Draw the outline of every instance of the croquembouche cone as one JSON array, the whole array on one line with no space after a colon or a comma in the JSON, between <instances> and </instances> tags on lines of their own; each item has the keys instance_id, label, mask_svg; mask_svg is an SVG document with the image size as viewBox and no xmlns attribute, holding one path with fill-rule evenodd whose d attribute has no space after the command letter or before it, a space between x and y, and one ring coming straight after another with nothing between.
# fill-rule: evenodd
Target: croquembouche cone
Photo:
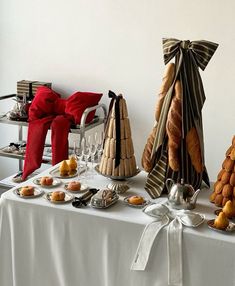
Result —
<instances>
[{"instance_id":1,"label":"croquembouche cone","mask_svg":"<svg viewBox=\"0 0 235 286\"><path fill-rule=\"evenodd\" d=\"M126 101L120 94L115 100L109 115L108 122L106 128L106 136L104 145L104 149L99 168L100 173L107 176L125 177L129 177L135 175L137 170L133 144L131 133L130 122L128 116ZM117 141L116 125L119 124L120 128L120 137ZM117 110L114 106L119 103L119 115L116 114ZM119 156L116 149L119 149ZM119 157L120 161L119 160L117 157Z\"/></svg>"},{"instance_id":2,"label":"croquembouche cone","mask_svg":"<svg viewBox=\"0 0 235 286\"><path fill-rule=\"evenodd\" d=\"M227 201L231 200L235 205L235 136L233 136L232 143L232 144L228 149L225 154L225 158L222 164L222 167L219 173L218 172L217 180L214 185L214 190L212 194L210 196L210 201L216 205L221 207L225 205Z\"/></svg>"}]
</instances>

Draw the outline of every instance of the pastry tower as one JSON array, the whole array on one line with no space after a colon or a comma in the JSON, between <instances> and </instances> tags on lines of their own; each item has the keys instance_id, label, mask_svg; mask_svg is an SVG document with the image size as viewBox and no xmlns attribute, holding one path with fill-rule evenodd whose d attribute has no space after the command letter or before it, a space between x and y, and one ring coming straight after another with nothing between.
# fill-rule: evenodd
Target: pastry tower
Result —
<instances>
[{"instance_id":1,"label":"pastry tower","mask_svg":"<svg viewBox=\"0 0 235 286\"><path fill-rule=\"evenodd\" d=\"M136 166L136 159L135 159L133 143L131 135L130 120L129 122L127 107L125 99L119 94L119 99L116 98L112 107L106 128L106 135L104 147L104 150L99 168L100 173L107 176L126 177L130 177L136 174L137 167ZM117 108L116 104L119 104L119 108ZM118 136L117 127L119 130L119 134ZM120 114L116 114L118 109L118 113Z\"/></svg>"},{"instance_id":2,"label":"pastry tower","mask_svg":"<svg viewBox=\"0 0 235 286\"><path fill-rule=\"evenodd\" d=\"M225 205L228 200L234 201L235 204L235 136L233 136L232 143L232 144L228 149L226 152L226 157L222 163L222 167L217 177L217 181L214 185L214 190L210 197L210 201L216 205L221 207Z\"/></svg>"}]
</instances>

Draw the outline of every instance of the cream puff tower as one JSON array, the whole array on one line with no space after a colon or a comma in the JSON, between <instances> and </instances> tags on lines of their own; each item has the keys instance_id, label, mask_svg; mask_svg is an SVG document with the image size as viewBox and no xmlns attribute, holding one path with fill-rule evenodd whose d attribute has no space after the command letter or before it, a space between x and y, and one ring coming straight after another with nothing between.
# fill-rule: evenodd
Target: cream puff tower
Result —
<instances>
[{"instance_id":1,"label":"cream puff tower","mask_svg":"<svg viewBox=\"0 0 235 286\"><path fill-rule=\"evenodd\" d=\"M211 195L210 197L210 201L214 203L218 206L223 206L227 203L226 202L230 200L235 204L235 136L233 136L232 143L232 144L228 149L226 152L225 156L226 156L222 164L222 167L217 177L217 180L214 185L214 191Z\"/></svg>"}]
</instances>

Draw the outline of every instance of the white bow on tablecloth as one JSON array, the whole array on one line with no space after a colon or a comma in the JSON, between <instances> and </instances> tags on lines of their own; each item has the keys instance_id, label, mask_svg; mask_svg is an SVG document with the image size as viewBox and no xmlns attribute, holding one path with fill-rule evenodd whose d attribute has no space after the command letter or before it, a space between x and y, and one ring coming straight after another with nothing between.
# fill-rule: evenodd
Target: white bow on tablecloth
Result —
<instances>
[{"instance_id":1,"label":"white bow on tablecloth","mask_svg":"<svg viewBox=\"0 0 235 286\"><path fill-rule=\"evenodd\" d=\"M168 265L168 285L175 286L182 286L183 275L182 270L182 225L181 221L179 217L182 213L182 211L176 211L170 212L168 209L168 213L164 212L161 216L156 208L152 208L151 213L147 213L157 219L153 222L152 222L146 226L143 232L130 270L145 270L147 265L151 250L154 242L161 229L168 224L167 239ZM162 206L166 205L156 205L156 207L160 208L162 213ZM167 214L174 218L171 222Z\"/></svg>"}]
</instances>

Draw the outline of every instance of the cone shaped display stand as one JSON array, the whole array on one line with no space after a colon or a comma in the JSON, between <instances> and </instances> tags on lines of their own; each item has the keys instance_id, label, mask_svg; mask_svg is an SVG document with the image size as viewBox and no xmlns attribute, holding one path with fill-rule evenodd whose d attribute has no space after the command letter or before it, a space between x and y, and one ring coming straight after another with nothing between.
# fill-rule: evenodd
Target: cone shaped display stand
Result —
<instances>
[{"instance_id":1,"label":"cone shaped display stand","mask_svg":"<svg viewBox=\"0 0 235 286\"><path fill-rule=\"evenodd\" d=\"M235 136L233 136L232 143L232 144L228 149L225 154L225 158L222 164L222 167L217 177L217 180L214 185L214 190L210 197L210 201L216 205L220 207L224 206L229 199L235 203Z\"/></svg>"},{"instance_id":2,"label":"cone shaped display stand","mask_svg":"<svg viewBox=\"0 0 235 286\"><path fill-rule=\"evenodd\" d=\"M106 135L103 154L101 160L100 165L96 166L96 169L98 173L113 180L108 186L110 189L114 190L118 193L122 193L129 189L128 185L123 181L136 175L140 172L136 165L136 159L135 159L133 143L131 133L130 122L128 117L128 113L125 99L120 95L113 100L113 105L109 115L108 122L106 128Z\"/></svg>"}]
</instances>

